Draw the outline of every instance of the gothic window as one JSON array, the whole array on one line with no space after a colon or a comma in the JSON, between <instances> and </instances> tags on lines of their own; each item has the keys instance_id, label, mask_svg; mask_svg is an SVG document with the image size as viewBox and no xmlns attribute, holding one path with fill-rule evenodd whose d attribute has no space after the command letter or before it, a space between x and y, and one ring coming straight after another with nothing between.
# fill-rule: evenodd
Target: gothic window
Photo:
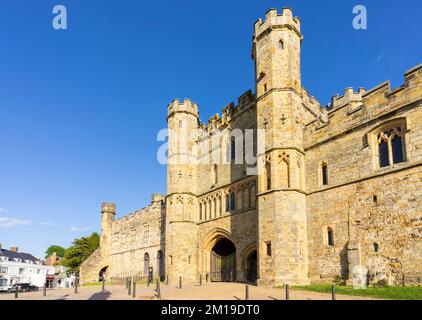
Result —
<instances>
[{"instance_id":1,"label":"gothic window","mask_svg":"<svg viewBox=\"0 0 422 320\"><path fill-rule=\"evenodd\" d=\"M250 201L249 188L246 188L243 193L244 207L245 209L250 208Z\"/></svg>"},{"instance_id":2,"label":"gothic window","mask_svg":"<svg viewBox=\"0 0 422 320\"><path fill-rule=\"evenodd\" d=\"M334 233L332 228L330 227L328 227L327 230L327 242L328 246L334 246Z\"/></svg>"},{"instance_id":3,"label":"gothic window","mask_svg":"<svg viewBox=\"0 0 422 320\"><path fill-rule=\"evenodd\" d=\"M225 200L225 211L228 212L230 211L230 196L228 195L226 195Z\"/></svg>"},{"instance_id":4,"label":"gothic window","mask_svg":"<svg viewBox=\"0 0 422 320\"><path fill-rule=\"evenodd\" d=\"M328 185L328 167L326 163L322 163L321 166L321 171L322 185L324 186Z\"/></svg>"},{"instance_id":5,"label":"gothic window","mask_svg":"<svg viewBox=\"0 0 422 320\"><path fill-rule=\"evenodd\" d=\"M230 211L232 211L236 210L236 196L235 192L232 192L230 196Z\"/></svg>"},{"instance_id":6,"label":"gothic window","mask_svg":"<svg viewBox=\"0 0 422 320\"><path fill-rule=\"evenodd\" d=\"M380 131L376 136L377 148L379 163L379 167L382 168L388 167L394 164L397 164L405 162L404 129L403 131L403 126L394 125L393 127L389 127Z\"/></svg>"},{"instance_id":7,"label":"gothic window","mask_svg":"<svg viewBox=\"0 0 422 320\"><path fill-rule=\"evenodd\" d=\"M232 138L231 141L231 159L233 162L236 158L236 143L235 138Z\"/></svg>"},{"instance_id":8,"label":"gothic window","mask_svg":"<svg viewBox=\"0 0 422 320\"><path fill-rule=\"evenodd\" d=\"M255 185L252 185L250 189L250 207L253 208L255 207L256 203L255 204L256 200L256 189Z\"/></svg>"},{"instance_id":9,"label":"gothic window","mask_svg":"<svg viewBox=\"0 0 422 320\"><path fill-rule=\"evenodd\" d=\"M144 274L147 275L148 275L149 271L150 263L150 258L148 253L145 253L144 258Z\"/></svg>"},{"instance_id":10,"label":"gothic window","mask_svg":"<svg viewBox=\"0 0 422 320\"><path fill-rule=\"evenodd\" d=\"M214 204L214 218L217 218L217 200L215 197L214 202L213 206Z\"/></svg>"},{"instance_id":11,"label":"gothic window","mask_svg":"<svg viewBox=\"0 0 422 320\"><path fill-rule=\"evenodd\" d=\"M271 163L266 163L265 170L266 168L266 190L271 190Z\"/></svg>"},{"instance_id":12,"label":"gothic window","mask_svg":"<svg viewBox=\"0 0 422 320\"><path fill-rule=\"evenodd\" d=\"M202 204L199 204L199 220L202 221Z\"/></svg>"}]
</instances>

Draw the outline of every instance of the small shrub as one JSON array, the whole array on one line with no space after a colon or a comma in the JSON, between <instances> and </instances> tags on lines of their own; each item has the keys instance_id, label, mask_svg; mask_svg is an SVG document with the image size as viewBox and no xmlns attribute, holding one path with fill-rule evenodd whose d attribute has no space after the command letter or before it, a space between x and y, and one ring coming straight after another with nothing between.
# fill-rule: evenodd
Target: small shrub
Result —
<instances>
[{"instance_id":1,"label":"small shrub","mask_svg":"<svg viewBox=\"0 0 422 320\"><path fill-rule=\"evenodd\" d=\"M389 286L387 281L386 279L382 279L377 282L373 284L375 285L372 285L376 288L388 287Z\"/></svg>"}]
</instances>

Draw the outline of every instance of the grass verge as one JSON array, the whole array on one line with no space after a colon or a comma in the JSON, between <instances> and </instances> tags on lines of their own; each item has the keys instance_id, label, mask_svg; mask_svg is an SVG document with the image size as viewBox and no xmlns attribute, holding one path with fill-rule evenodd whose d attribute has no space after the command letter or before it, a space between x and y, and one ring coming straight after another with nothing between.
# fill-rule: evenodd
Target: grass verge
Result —
<instances>
[{"instance_id":1,"label":"grass verge","mask_svg":"<svg viewBox=\"0 0 422 320\"><path fill-rule=\"evenodd\" d=\"M387 299L404 300L422 300L422 286L414 287L393 286L381 287L370 287L366 289L354 289L353 287L345 286L336 286L336 293L339 294L354 296L370 297ZM309 286L295 286L291 289L297 290L301 290L317 292L324 293L331 293L331 285L311 285Z\"/></svg>"}]
</instances>

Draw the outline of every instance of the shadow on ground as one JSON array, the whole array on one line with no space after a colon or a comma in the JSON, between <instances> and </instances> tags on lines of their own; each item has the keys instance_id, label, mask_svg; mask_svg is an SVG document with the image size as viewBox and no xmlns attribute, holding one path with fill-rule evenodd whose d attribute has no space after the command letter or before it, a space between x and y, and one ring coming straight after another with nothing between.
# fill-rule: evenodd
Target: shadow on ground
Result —
<instances>
[{"instance_id":1,"label":"shadow on ground","mask_svg":"<svg viewBox=\"0 0 422 320\"><path fill-rule=\"evenodd\" d=\"M111 294L109 291L103 291L105 292L101 292L93 294L92 296L87 299L89 300L107 300Z\"/></svg>"}]
</instances>

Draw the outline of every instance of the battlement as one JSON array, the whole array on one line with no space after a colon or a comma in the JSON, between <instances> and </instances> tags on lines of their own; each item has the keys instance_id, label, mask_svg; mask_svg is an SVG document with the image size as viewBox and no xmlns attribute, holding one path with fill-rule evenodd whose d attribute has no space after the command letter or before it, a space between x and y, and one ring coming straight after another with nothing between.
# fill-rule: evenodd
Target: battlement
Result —
<instances>
[{"instance_id":1,"label":"battlement","mask_svg":"<svg viewBox=\"0 0 422 320\"><path fill-rule=\"evenodd\" d=\"M277 9L274 8L267 11L264 22L261 18L256 21L254 25L254 37L257 38L262 34L269 29L273 29L282 28L286 27L292 29L302 38L301 31L301 21L299 17L293 17L293 13L291 8L286 7L282 9L282 13L279 15Z\"/></svg>"},{"instance_id":2,"label":"battlement","mask_svg":"<svg viewBox=\"0 0 422 320\"><path fill-rule=\"evenodd\" d=\"M186 113L191 114L197 117L199 116L197 103L193 102L192 103L190 99L184 99L183 103L180 102L179 99L176 99L168 105L168 117L169 117L175 113Z\"/></svg>"},{"instance_id":3,"label":"battlement","mask_svg":"<svg viewBox=\"0 0 422 320\"><path fill-rule=\"evenodd\" d=\"M155 203L160 202L164 200L164 195L160 193L153 193L151 197L152 203Z\"/></svg>"},{"instance_id":4,"label":"battlement","mask_svg":"<svg viewBox=\"0 0 422 320\"><path fill-rule=\"evenodd\" d=\"M102 203L102 212L116 213L116 204L112 203L111 203L106 202Z\"/></svg>"},{"instance_id":5,"label":"battlement","mask_svg":"<svg viewBox=\"0 0 422 320\"><path fill-rule=\"evenodd\" d=\"M392 89L390 81L386 81L375 87L367 91L363 87L356 91L351 88L345 89L343 96L335 95L326 110L328 117L327 121L320 117L318 117L307 125L308 129L309 139L315 142L323 140L360 125L372 119L376 119L410 104L422 102L422 64L421 64L404 73L404 84L398 88Z\"/></svg>"},{"instance_id":6,"label":"battlement","mask_svg":"<svg viewBox=\"0 0 422 320\"><path fill-rule=\"evenodd\" d=\"M327 111L330 113L335 111L338 109L343 107L347 105L349 106L349 112L356 109L361 107L362 105L362 98L366 91L364 88L360 88L356 93L353 88L349 87L344 90L344 94L345 95L341 96L338 94L334 95L331 100L331 104L328 106Z\"/></svg>"},{"instance_id":7,"label":"battlement","mask_svg":"<svg viewBox=\"0 0 422 320\"><path fill-rule=\"evenodd\" d=\"M232 118L243 111L247 109L255 103L255 95L253 95L252 91L248 90L238 98L238 102L237 107L234 102L232 102L225 106L222 110L221 117L218 112L209 119L207 124L201 124L200 128L210 133L217 129L222 129L226 125L231 122Z\"/></svg>"}]
</instances>

